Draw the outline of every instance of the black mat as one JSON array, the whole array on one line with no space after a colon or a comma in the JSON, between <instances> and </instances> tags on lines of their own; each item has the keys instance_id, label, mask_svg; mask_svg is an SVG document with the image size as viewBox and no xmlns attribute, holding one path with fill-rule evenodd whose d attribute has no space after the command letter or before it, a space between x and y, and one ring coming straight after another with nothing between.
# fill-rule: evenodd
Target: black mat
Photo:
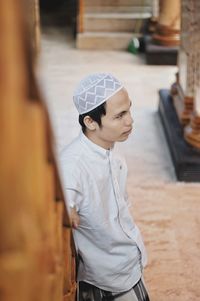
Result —
<instances>
[{"instance_id":1,"label":"black mat","mask_svg":"<svg viewBox=\"0 0 200 301\"><path fill-rule=\"evenodd\" d=\"M183 135L183 128L179 121L174 107L173 102L168 90L163 89L159 91L159 113L165 133L166 137L169 147L172 159L175 169L177 178L179 181L192 182L200 182L200 151L196 149L190 145L184 140Z\"/></svg>"}]
</instances>

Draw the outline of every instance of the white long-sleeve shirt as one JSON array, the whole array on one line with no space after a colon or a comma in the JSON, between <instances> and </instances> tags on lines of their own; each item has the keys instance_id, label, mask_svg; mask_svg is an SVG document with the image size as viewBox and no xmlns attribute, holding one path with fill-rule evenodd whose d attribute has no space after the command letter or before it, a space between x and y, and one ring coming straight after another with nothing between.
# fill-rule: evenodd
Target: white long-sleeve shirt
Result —
<instances>
[{"instance_id":1,"label":"white long-sleeve shirt","mask_svg":"<svg viewBox=\"0 0 200 301\"><path fill-rule=\"evenodd\" d=\"M90 283L102 289L114 292L121 292L130 289L141 277L142 269L146 264L147 259L145 249L140 232L129 212L126 193L126 185L127 169L126 164L113 153L113 150L107 150L95 144L91 141L81 132L79 136L69 145L62 151L60 159L61 168L63 175L63 184L65 189L67 202L69 207L75 207L80 217L80 224L78 229L74 230L74 238L77 250L81 257L78 274L78 280Z\"/></svg>"}]
</instances>

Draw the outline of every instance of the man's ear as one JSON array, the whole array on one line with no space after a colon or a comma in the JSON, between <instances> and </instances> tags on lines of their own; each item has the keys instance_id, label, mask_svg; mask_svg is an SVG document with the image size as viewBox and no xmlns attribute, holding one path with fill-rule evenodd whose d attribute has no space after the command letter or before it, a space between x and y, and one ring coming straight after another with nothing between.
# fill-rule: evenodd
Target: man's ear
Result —
<instances>
[{"instance_id":1,"label":"man's ear","mask_svg":"<svg viewBox=\"0 0 200 301\"><path fill-rule=\"evenodd\" d=\"M87 129L88 129L92 131L96 130L97 126L97 123L89 116L85 116L83 121Z\"/></svg>"}]
</instances>

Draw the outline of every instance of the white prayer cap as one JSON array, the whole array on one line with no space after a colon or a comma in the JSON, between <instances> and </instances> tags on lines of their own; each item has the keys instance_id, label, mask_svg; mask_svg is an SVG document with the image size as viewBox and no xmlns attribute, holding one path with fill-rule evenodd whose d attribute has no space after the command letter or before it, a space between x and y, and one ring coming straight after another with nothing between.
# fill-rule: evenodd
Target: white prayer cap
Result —
<instances>
[{"instance_id":1,"label":"white prayer cap","mask_svg":"<svg viewBox=\"0 0 200 301\"><path fill-rule=\"evenodd\" d=\"M81 80L79 84L75 90L73 96L73 100L76 107L80 115L88 112L94 109L103 103L109 98L118 92L123 87L122 83L111 74L109 73L95 73L88 76Z\"/></svg>"}]
</instances>

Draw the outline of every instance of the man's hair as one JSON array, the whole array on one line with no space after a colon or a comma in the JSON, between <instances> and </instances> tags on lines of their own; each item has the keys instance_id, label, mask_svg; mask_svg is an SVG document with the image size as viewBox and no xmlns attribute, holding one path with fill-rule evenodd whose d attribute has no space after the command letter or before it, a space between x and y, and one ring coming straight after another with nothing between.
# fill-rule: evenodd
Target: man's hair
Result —
<instances>
[{"instance_id":1,"label":"man's hair","mask_svg":"<svg viewBox=\"0 0 200 301\"><path fill-rule=\"evenodd\" d=\"M94 109L86 113L79 115L79 122L82 128L83 133L85 133L86 129L86 127L84 123L84 118L87 116L91 117L93 120L94 121L98 123L99 127L103 126L102 125L101 118L103 115L106 115L106 102L103 103Z\"/></svg>"}]
</instances>

